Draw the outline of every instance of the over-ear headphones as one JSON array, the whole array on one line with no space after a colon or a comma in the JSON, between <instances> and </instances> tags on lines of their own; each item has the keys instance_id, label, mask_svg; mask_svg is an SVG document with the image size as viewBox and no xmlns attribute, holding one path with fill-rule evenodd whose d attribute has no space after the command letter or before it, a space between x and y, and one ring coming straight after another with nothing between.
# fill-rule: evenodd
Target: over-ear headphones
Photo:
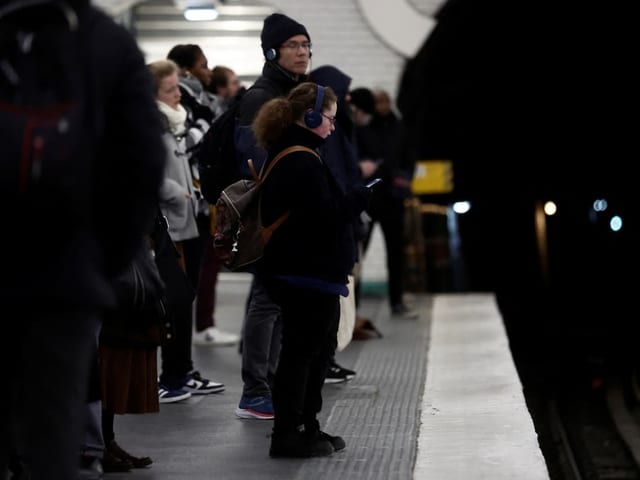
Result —
<instances>
[{"instance_id":1,"label":"over-ear headphones","mask_svg":"<svg viewBox=\"0 0 640 480\"><path fill-rule=\"evenodd\" d=\"M324 87L320 85L317 85L317 93L315 102L313 110L306 112L304 116L304 122L307 127L311 128L315 128L321 125L323 120L322 111L323 100L324 94Z\"/></svg>"},{"instance_id":2,"label":"over-ear headphones","mask_svg":"<svg viewBox=\"0 0 640 480\"><path fill-rule=\"evenodd\" d=\"M273 48L268 48L264 53L265 57L267 61L273 61L277 59L278 54L277 50ZM310 47L309 49L309 58L313 57L312 56L312 51Z\"/></svg>"},{"instance_id":3,"label":"over-ear headphones","mask_svg":"<svg viewBox=\"0 0 640 480\"><path fill-rule=\"evenodd\" d=\"M269 61L274 61L277 57L277 51L273 48L269 48L264 52L266 60Z\"/></svg>"}]
</instances>

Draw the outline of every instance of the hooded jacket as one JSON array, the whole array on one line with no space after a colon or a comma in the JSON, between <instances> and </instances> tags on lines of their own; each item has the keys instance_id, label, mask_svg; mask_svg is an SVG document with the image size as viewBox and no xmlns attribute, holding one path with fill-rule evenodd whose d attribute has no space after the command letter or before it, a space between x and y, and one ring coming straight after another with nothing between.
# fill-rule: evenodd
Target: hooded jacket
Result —
<instances>
[{"instance_id":1,"label":"hooded jacket","mask_svg":"<svg viewBox=\"0 0 640 480\"><path fill-rule=\"evenodd\" d=\"M334 66L326 65L313 70L310 74L310 79L318 84L330 87L335 93L338 100L335 126L335 130L326 140L321 151L324 160L343 193L359 188L363 185L360 170L358 164L358 158L355 144L352 140L353 127L346 98L352 78ZM349 234L355 258L358 259L358 246L356 240L363 238L366 229L358 215L351 226Z\"/></svg>"}]
</instances>

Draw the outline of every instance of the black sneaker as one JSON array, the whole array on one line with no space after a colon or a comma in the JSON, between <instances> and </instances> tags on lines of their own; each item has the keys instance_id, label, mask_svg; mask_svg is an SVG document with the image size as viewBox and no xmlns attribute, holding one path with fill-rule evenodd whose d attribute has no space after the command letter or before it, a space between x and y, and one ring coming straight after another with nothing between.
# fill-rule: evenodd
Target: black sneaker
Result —
<instances>
[{"instance_id":1,"label":"black sneaker","mask_svg":"<svg viewBox=\"0 0 640 480\"><path fill-rule=\"evenodd\" d=\"M294 432L289 432L282 434L272 434L269 455L273 458L304 458L326 456L331 455L335 450L330 441L318 435L311 437L301 432L298 431Z\"/></svg>"},{"instance_id":2,"label":"black sneaker","mask_svg":"<svg viewBox=\"0 0 640 480\"><path fill-rule=\"evenodd\" d=\"M341 383L351 379L356 375L355 371L347 369L341 366L334 362L330 366L327 372L324 383L329 384L337 383Z\"/></svg>"},{"instance_id":3,"label":"black sneaker","mask_svg":"<svg viewBox=\"0 0 640 480\"><path fill-rule=\"evenodd\" d=\"M345 375L348 381L355 377L356 373L355 371L346 368L341 366L334 362L333 365L334 366L340 369Z\"/></svg>"}]
</instances>

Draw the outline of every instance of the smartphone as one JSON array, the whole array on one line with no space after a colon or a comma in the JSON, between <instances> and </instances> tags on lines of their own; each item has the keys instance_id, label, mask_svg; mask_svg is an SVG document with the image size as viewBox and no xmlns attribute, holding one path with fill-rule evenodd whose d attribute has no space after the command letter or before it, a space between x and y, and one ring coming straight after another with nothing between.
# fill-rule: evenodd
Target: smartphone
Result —
<instances>
[{"instance_id":1,"label":"smartphone","mask_svg":"<svg viewBox=\"0 0 640 480\"><path fill-rule=\"evenodd\" d=\"M374 179L365 185L367 188L371 188L383 180L380 178L376 178Z\"/></svg>"}]
</instances>

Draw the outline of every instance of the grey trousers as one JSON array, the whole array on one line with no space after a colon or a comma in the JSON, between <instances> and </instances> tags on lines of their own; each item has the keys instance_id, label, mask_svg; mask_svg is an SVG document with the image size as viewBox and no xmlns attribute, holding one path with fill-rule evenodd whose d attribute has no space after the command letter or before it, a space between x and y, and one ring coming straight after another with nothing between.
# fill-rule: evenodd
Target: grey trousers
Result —
<instances>
[{"instance_id":1,"label":"grey trousers","mask_svg":"<svg viewBox=\"0 0 640 480\"><path fill-rule=\"evenodd\" d=\"M249 294L248 305L242 332L242 366L241 371L243 383L243 396L271 396L271 387L275 373L280 352L281 332L282 325L280 315L280 308L271 300L258 276L254 276Z\"/></svg>"}]
</instances>

